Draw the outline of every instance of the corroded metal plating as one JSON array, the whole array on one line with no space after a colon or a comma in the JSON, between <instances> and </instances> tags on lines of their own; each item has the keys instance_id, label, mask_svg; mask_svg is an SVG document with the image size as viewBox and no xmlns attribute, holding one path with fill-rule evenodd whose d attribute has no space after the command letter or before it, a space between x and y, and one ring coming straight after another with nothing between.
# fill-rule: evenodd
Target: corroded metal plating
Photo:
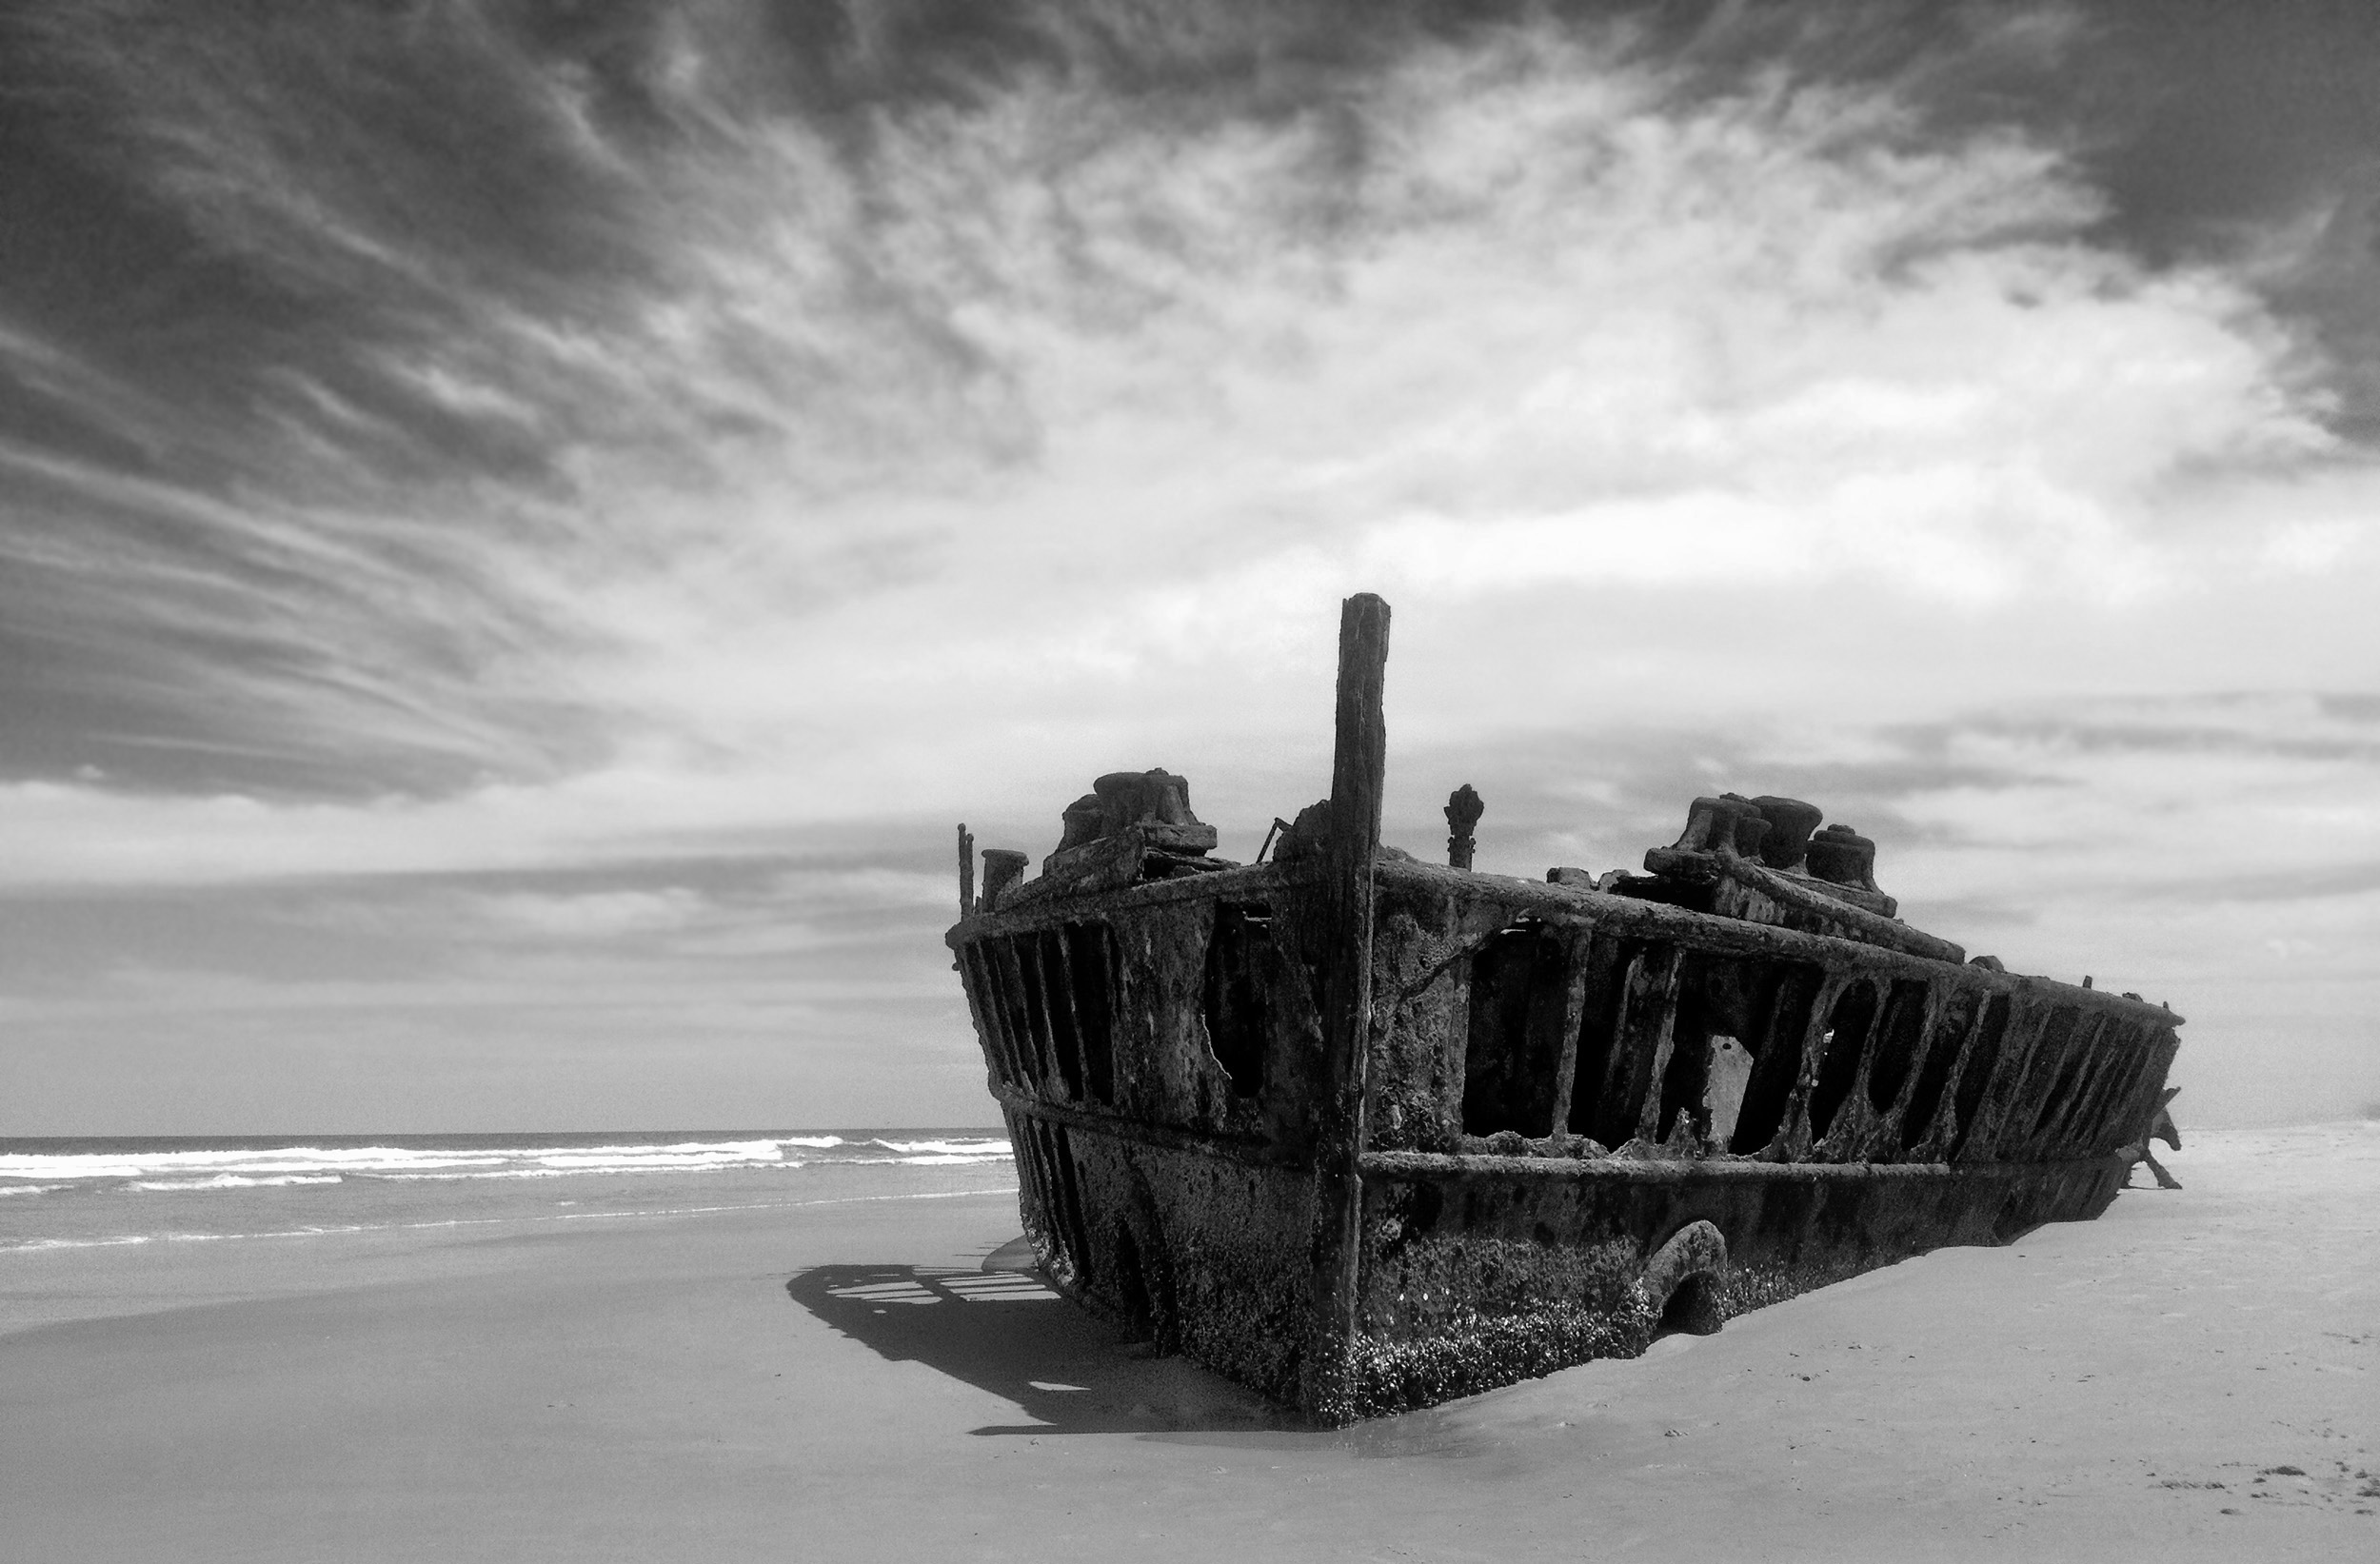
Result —
<instances>
[{"instance_id":1,"label":"corroded metal plating","mask_svg":"<svg viewBox=\"0 0 2380 1564\"><path fill-rule=\"evenodd\" d=\"M1232 867L1207 857L1179 777L1118 773L1069 812L1063 873L992 897L948 935L1018 1158L1023 1224L1053 1282L1092 1309L1327 1423L1419 1406L1597 1356L1636 1354L1663 1327L1708 1331L1731 1316L1942 1244L2004 1242L2043 1221L2095 1217L2112 1199L2160 1106L2180 1017L2133 998L2010 974L1897 922L1873 881L1873 844L1836 832L1825 887L1805 868L1817 811L1784 799L1703 801L1680 843L1647 855L1652 877L1558 872L1545 884L1418 862L1377 845L1386 605L1358 598L1343 622L1339 749L1332 801L1301 813L1273 863Z\"/></svg>"}]
</instances>

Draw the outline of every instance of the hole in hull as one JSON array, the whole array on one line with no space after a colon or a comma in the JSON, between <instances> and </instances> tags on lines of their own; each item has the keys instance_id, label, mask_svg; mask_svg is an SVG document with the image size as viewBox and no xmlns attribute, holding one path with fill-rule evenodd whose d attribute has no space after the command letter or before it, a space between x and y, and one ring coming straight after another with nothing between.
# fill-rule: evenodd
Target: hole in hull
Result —
<instances>
[{"instance_id":1,"label":"hole in hull","mask_svg":"<svg viewBox=\"0 0 2380 1564\"><path fill-rule=\"evenodd\" d=\"M1070 923L1064 930L1065 964L1071 978L1073 1005L1090 1094L1099 1102L1112 1104L1115 1100L1115 1082L1110 969L1112 961L1111 947L1105 927L1097 923Z\"/></svg>"},{"instance_id":2,"label":"hole in hull","mask_svg":"<svg viewBox=\"0 0 2380 1564\"><path fill-rule=\"evenodd\" d=\"M1809 1110L1811 1138L1814 1143L1824 1138L1836 1113L1849 1095L1857 1077L1859 1063L1876 1010L1876 995L1872 985L1861 980L1844 990L1832 1011Z\"/></svg>"},{"instance_id":3,"label":"hole in hull","mask_svg":"<svg viewBox=\"0 0 2380 1564\"><path fill-rule=\"evenodd\" d=\"M1709 1138L1719 1145L1732 1143L1752 1073L1753 1057L1735 1038L1721 1033L1711 1038L1702 1103L1706 1114Z\"/></svg>"},{"instance_id":4,"label":"hole in hull","mask_svg":"<svg viewBox=\"0 0 2380 1564\"><path fill-rule=\"evenodd\" d=\"M1822 979L1816 967L1794 963L1774 968L1766 977L1755 1017L1755 1032L1741 1037L1755 1059L1734 1134L1727 1144L1738 1155L1756 1153L1768 1144L1781 1126L1800 1068L1803 1040Z\"/></svg>"},{"instance_id":5,"label":"hole in hull","mask_svg":"<svg viewBox=\"0 0 2380 1564\"><path fill-rule=\"evenodd\" d=\"M1683 1278L1674 1290L1662 1310L1656 1329L1658 1334L1684 1334L1700 1336L1716 1334L1722 1325L1715 1287L1707 1275L1697 1273Z\"/></svg>"},{"instance_id":6,"label":"hole in hull","mask_svg":"<svg viewBox=\"0 0 2380 1564\"><path fill-rule=\"evenodd\" d=\"M1274 949L1270 917L1245 905L1219 903L1207 950L1201 995L1202 1014L1213 1057L1229 1080L1233 1097L1256 1097L1262 1088L1270 1018L1264 978L1265 965Z\"/></svg>"},{"instance_id":7,"label":"hole in hull","mask_svg":"<svg viewBox=\"0 0 2380 1564\"><path fill-rule=\"evenodd\" d=\"M1552 931L1524 925L1503 930L1473 959L1461 1119L1466 1133L1485 1136L1511 1129L1530 1138L1552 1133L1562 1039L1558 1036L1566 959L1564 941Z\"/></svg>"},{"instance_id":8,"label":"hole in hull","mask_svg":"<svg viewBox=\"0 0 2380 1564\"><path fill-rule=\"evenodd\" d=\"M1593 942L1587 961L1585 987L1575 1051L1573 1085L1566 1126L1572 1135L1596 1136L1602 1130L1606 1094L1611 1088L1612 1055L1617 1043L1616 1032L1629 971L1644 948L1641 942L1597 939Z\"/></svg>"}]
</instances>

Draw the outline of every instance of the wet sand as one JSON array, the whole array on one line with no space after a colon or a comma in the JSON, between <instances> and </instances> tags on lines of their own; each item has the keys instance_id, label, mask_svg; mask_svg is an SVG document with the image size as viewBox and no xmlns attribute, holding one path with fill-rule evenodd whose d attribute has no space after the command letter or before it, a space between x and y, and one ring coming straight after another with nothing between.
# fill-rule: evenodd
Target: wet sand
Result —
<instances>
[{"instance_id":1,"label":"wet sand","mask_svg":"<svg viewBox=\"0 0 2380 1564\"><path fill-rule=\"evenodd\" d=\"M1731 1322L1718 1336L1665 1338L1642 1360L1590 1365L1435 1411L1326 1435L1281 1428L1262 1405L1179 1359L1147 1359L1028 1280L984 1264L1017 1232L1013 1198L981 1196L617 1222L483 1238L264 1296L50 1323L0 1336L0 1531L11 1558L74 1560L1189 1558L2271 1559L2373 1556L2380 1536L2380 1125L2195 1137L2170 1162L2188 1189L2129 1192L2100 1222L2046 1227L2008 1249L1943 1251Z\"/></svg>"}]
</instances>

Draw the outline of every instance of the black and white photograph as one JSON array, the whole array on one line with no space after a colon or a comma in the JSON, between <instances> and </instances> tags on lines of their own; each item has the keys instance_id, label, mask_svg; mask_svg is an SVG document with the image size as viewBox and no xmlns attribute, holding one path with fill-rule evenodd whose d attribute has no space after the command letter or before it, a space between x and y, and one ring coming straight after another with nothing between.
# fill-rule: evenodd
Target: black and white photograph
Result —
<instances>
[{"instance_id":1,"label":"black and white photograph","mask_svg":"<svg viewBox=\"0 0 2380 1564\"><path fill-rule=\"evenodd\" d=\"M2301 0L0 0L0 1557L37 1564L1320 1561L2311 1561L2380 1556L2380 5Z\"/></svg>"}]
</instances>

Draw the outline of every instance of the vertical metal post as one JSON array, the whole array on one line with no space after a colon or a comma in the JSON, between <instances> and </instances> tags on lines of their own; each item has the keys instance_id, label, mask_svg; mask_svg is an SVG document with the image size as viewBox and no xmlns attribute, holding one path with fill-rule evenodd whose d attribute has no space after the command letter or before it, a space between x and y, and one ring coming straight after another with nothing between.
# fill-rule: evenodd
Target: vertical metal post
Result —
<instances>
[{"instance_id":1,"label":"vertical metal post","mask_svg":"<svg viewBox=\"0 0 2380 1564\"><path fill-rule=\"evenodd\" d=\"M1324 858L1328 958L1322 995L1323 1055L1316 1104L1314 1211L1310 1251L1309 1331L1299 1372L1299 1399L1303 1414L1324 1424L1343 1424L1355 1416L1354 1339L1361 1215L1360 1156L1364 1140L1365 1079L1371 1017L1375 865L1379 835L1385 755L1383 699L1390 611L1384 601L1367 592L1344 601L1339 639L1333 782Z\"/></svg>"},{"instance_id":2,"label":"vertical metal post","mask_svg":"<svg viewBox=\"0 0 2380 1564\"><path fill-rule=\"evenodd\" d=\"M960 880L960 916L962 921L973 914L975 894L974 838L962 822L957 826L957 845Z\"/></svg>"},{"instance_id":3,"label":"vertical metal post","mask_svg":"<svg viewBox=\"0 0 2380 1564\"><path fill-rule=\"evenodd\" d=\"M1449 823L1448 862L1450 867L1465 870L1473 869L1476 846L1475 830L1483 811L1483 802L1474 787L1466 782L1451 794L1443 811Z\"/></svg>"}]
</instances>

